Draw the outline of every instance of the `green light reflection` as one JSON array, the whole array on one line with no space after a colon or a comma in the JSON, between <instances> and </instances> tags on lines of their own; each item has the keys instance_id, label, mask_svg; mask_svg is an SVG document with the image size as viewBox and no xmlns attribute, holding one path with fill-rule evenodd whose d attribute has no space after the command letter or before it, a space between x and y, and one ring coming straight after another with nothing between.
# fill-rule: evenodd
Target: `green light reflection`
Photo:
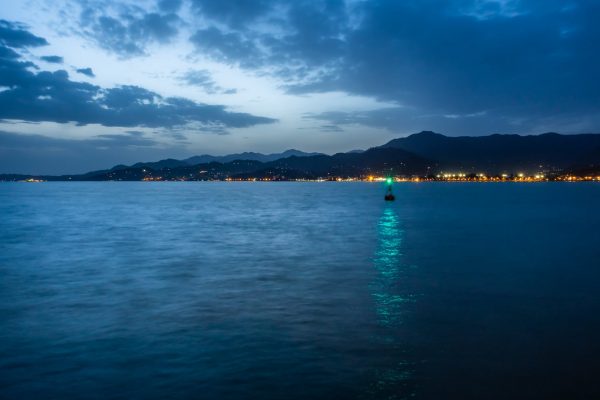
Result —
<instances>
[{"instance_id":1,"label":"green light reflection","mask_svg":"<svg viewBox=\"0 0 600 400\"><path fill-rule=\"evenodd\" d=\"M383 326L391 327L402 323L402 316L405 309L405 303L414 302L414 296L400 294L399 287L403 272L407 271L402 262L401 248L403 231L400 226L399 218L392 207L386 207L378 225L378 246L374 258L374 265L378 272L378 276L371 286L371 293L374 299L379 323Z\"/></svg>"},{"instance_id":2,"label":"green light reflection","mask_svg":"<svg viewBox=\"0 0 600 400\"><path fill-rule=\"evenodd\" d=\"M378 244L373 259L374 267L378 273L370 285L370 290L374 303L377 322L377 330L376 345L384 351L385 355L381 357L380 363L374 372L373 383L369 389L369 398L394 399L414 398L415 394L412 380L414 364L408 360L407 349L402 334L404 319L415 301L416 297L406 285L406 278L410 268L403 262L402 245L404 232L402 228L400 219L392 205L386 205L378 224Z\"/></svg>"}]
</instances>

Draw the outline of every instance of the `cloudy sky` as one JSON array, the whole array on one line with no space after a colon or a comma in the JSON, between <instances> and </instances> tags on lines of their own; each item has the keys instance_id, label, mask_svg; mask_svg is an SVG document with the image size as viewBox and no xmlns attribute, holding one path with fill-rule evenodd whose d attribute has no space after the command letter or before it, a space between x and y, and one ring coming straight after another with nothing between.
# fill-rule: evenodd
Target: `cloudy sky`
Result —
<instances>
[{"instance_id":1,"label":"cloudy sky","mask_svg":"<svg viewBox=\"0 0 600 400\"><path fill-rule=\"evenodd\" d=\"M600 1L438 0L328 0L122 0L14 0L0 4L0 173L74 173L143 161L208 153L217 155L244 151L277 152L290 148L331 153L379 145L392 138L428 129L449 135L481 135L495 133L600 132Z\"/></svg>"}]
</instances>

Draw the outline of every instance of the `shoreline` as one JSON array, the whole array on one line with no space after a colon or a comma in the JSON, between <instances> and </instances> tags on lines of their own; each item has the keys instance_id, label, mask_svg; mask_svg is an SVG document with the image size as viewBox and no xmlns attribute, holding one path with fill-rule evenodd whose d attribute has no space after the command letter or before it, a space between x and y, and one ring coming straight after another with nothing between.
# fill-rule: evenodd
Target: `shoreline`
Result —
<instances>
[{"instance_id":1,"label":"shoreline","mask_svg":"<svg viewBox=\"0 0 600 400\"><path fill-rule=\"evenodd\" d=\"M211 182L238 183L242 182L255 183L275 183L282 182L307 183L384 183L384 180L346 179L317 179L313 180L307 179L229 179L195 180L165 179L123 180L68 180L62 179L53 180L36 179L34 180L0 180L0 183L41 183L68 182L72 183L85 182L138 182L142 183L171 182ZM515 179L461 180L425 179L424 178L404 179L394 179L392 183L497 183L563 183L600 182L600 177L596 177L589 179L584 178L570 179L555 179L521 180Z\"/></svg>"}]
</instances>

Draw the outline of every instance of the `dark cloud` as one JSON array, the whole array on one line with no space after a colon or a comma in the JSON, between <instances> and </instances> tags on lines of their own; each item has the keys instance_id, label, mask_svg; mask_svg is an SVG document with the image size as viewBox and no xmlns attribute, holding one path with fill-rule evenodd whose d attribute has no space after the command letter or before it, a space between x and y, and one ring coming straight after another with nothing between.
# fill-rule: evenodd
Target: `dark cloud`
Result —
<instances>
[{"instance_id":1,"label":"dark cloud","mask_svg":"<svg viewBox=\"0 0 600 400\"><path fill-rule=\"evenodd\" d=\"M230 33L224 32L215 27L197 30L190 39L198 51L210 56L219 61L238 64L245 68L256 68L264 65L263 55L259 49L253 41L247 38L242 34L234 32Z\"/></svg>"},{"instance_id":2,"label":"dark cloud","mask_svg":"<svg viewBox=\"0 0 600 400\"><path fill-rule=\"evenodd\" d=\"M18 53L11 49L0 45L0 58L8 60L10 59L15 60L19 58L20 56Z\"/></svg>"},{"instance_id":3,"label":"dark cloud","mask_svg":"<svg viewBox=\"0 0 600 400\"><path fill-rule=\"evenodd\" d=\"M25 71L24 76L27 86L11 86L9 81L7 85L11 89L0 92L0 118L33 121L49 121L61 123L75 122L81 125L96 124L108 126L133 127L137 126L150 127L163 127L167 128L195 124L200 128L204 126L228 128L234 127L238 128L273 122L275 120L243 113L228 112L224 106L200 104L183 98L166 98L145 89L134 86L124 86L108 89L103 89L94 85L69 80L67 72L62 70L55 72L41 72L37 74Z\"/></svg>"},{"instance_id":4,"label":"dark cloud","mask_svg":"<svg viewBox=\"0 0 600 400\"><path fill-rule=\"evenodd\" d=\"M51 56L43 56L39 58L44 61L49 63L62 64L64 61L63 57L53 55Z\"/></svg>"},{"instance_id":5,"label":"dark cloud","mask_svg":"<svg viewBox=\"0 0 600 400\"><path fill-rule=\"evenodd\" d=\"M92 69L93 68L86 67L88 68L82 68L76 69L76 72L87 76L93 78L95 77L95 75Z\"/></svg>"},{"instance_id":6,"label":"dark cloud","mask_svg":"<svg viewBox=\"0 0 600 400\"><path fill-rule=\"evenodd\" d=\"M153 146L159 144L150 138L144 137L143 133L139 131L128 131L123 134L103 134L87 139L62 139L49 137L41 135L22 134L2 131L0 131L2 147L8 149L14 149L29 145L33 139L41 147L49 147L56 146L57 143L63 143L58 147L78 146L82 144L86 146L101 147L140 146Z\"/></svg>"},{"instance_id":7,"label":"dark cloud","mask_svg":"<svg viewBox=\"0 0 600 400\"><path fill-rule=\"evenodd\" d=\"M339 62L345 43L343 39L349 19L344 0L282 2L284 1L263 0L253 7L254 3L242 1L227 2L195 1L196 9L205 17L209 17L219 25L227 28L212 26L197 30L190 39L200 53L213 57L219 61L251 69L265 68L271 72L288 80L302 81L311 78L328 76L331 71ZM256 24L261 29L253 29ZM276 33L270 34L269 29Z\"/></svg>"},{"instance_id":8,"label":"dark cloud","mask_svg":"<svg viewBox=\"0 0 600 400\"><path fill-rule=\"evenodd\" d=\"M158 3L158 7L162 12L171 13L177 12L180 9L182 5L182 0L160 0Z\"/></svg>"},{"instance_id":9,"label":"dark cloud","mask_svg":"<svg viewBox=\"0 0 600 400\"><path fill-rule=\"evenodd\" d=\"M164 147L150 138L144 137L142 133L110 134L99 135L88 139L61 139L48 137L40 135L22 134L0 131L0 173L58 174L81 173L99 169L109 168L118 164L129 163L133 160L145 160L158 159L165 156L181 158L186 155L185 150L179 146Z\"/></svg>"},{"instance_id":10,"label":"dark cloud","mask_svg":"<svg viewBox=\"0 0 600 400\"><path fill-rule=\"evenodd\" d=\"M392 131L396 131L402 127L408 125L410 126L420 119L419 116L414 116L414 110L410 110L398 107L364 111L342 112L326 112L315 114L306 114L302 118L327 122L331 124L325 126L339 126L358 125L386 129ZM427 119L429 123L432 119L429 117Z\"/></svg>"},{"instance_id":11,"label":"dark cloud","mask_svg":"<svg viewBox=\"0 0 600 400\"><path fill-rule=\"evenodd\" d=\"M209 93L213 93L216 92L217 86L211 76L209 72L205 70L196 70L194 71L189 71L180 77L180 81L181 80L189 85L199 86Z\"/></svg>"},{"instance_id":12,"label":"dark cloud","mask_svg":"<svg viewBox=\"0 0 600 400\"><path fill-rule=\"evenodd\" d=\"M153 146L157 144L155 140L148 138L144 136L143 132L139 131L126 131L127 135L119 134L101 134L96 136L97 139L89 139L85 141L95 145L106 145L107 143L111 146L140 146L144 147L149 146Z\"/></svg>"},{"instance_id":13,"label":"dark cloud","mask_svg":"<svg viewBox=\"0 0 600 400\"><path fill-rule=\"evenodd\" d=\"M0 45L0 86L11 88L22 86L27 86L30 78L34 74L28 70L35 67L33 63L25 61L21 61L19 55L11 49L4 47ZM4 92L0 92L1 95Z\"/></svg>"},{"instance_id":14,"label":"dark cloud","mask_svg":"<svg viewBox=\"0 0 600 400\"><path fill-rule=\"evenodd\" d=\"M385 129L398 134L408 134L428 129L446 134L457 136L462 135L477 135L483 133L504 133L537 134L555 130L565 133L575 133L588 132L589 126L600 126L600 116L596 115L585 116L583 119L579 113L565 113L560 115L541 118L533 120L524 118L518 119L500 115L491 115L487 112L483 111L466 114L423 114L413 108L391 107L375 110L346 112L328 112L304 115L303 118L327 123L334 127L357 126Z\"/></svg>"},{"instance_id":15,"label":"dark cloud","mask_svg":"<svg viewBox=\"0 0 600 400\"><path fill-rule=\"evenodd\" d=\"M14 48L33 47L48 45L48 42L43 38L36 36L29 32L24 25L4 20L0 20L0 44Z\"/></svg>"},{"instance_id":16,"label":"dark cloud","mask_svg":"<svg viewBox=\"0 0 600 400\"><path fill-rule=\"evenodd\" d=\"M429 7L400 2L379 2L365 4L364 19L360 27L348 36L349 45L336 80L327 84L336 88L442 112L468 113L476 109L507 108L527 106L531 112L542 104L554 107L552 96L560 89L562 99L569 101L573 94L568 85L550 90L548 82L558 77L558 70L571 76L571 70L567 64L571 56L558 54L566 43L561 43L558 16L555 22L548 15L543 18L533 13L511 17L487 15L486 20L460 14L451 6L467 2L444 2L430 1ZM305 89L316 90L320 82L314 82Z\"/></svg>"},{"instance_id":17,"label":"dark cloud","mask_svg":"<svg viewBox=\"0 0 600 400\"><path fill-rule=\"evenodd\" d=\"M144 12L137 8L128 8L124 10L117 16L110 15L93 6L88 6L82 11L80 20L83 34L94 41L98 46L115 53L122 57L129 57L145 55L146 46L152 43L168 43L178 34L178 30L181 20L176 14L171 12L167 13Z\"/></svg>"},{"instance_id":18,"label":"dark cloud","mask_svg":"<svg viewBox=\"0 0 600 400\"><path fill-rule=\"evenodd\" d=\"M224 62L276 75L286 82L285 87L291 94L338 91L367 96L402 105L412 112L412 119L418 120L423 115L437 115L444 120L451 120L443 115L468 115L486 111L481 120L504 121L505 126L542 124L550 117L562 116L564 124L577 118L591 122L600 105L600 81L596 76L600 61L597 45L600 41L600 2L589 0L575 0L568 3L556 1L476 0L426 0L417 2L389 0L346 2L332 0L287 2L274 1L262 2L256 9L246 10L242 7L236 16L224 2L195 1L198 12L214 21L216 26L197 31L191 38L198 51ZM273 17L273 10L278 10L280 17ZM264 31L270 21L273 29Z\"/></svg>"},{"instance_id":19,"label":"dark cloud","mask_svg":"<svg viewBox=\"0 0 600 400\"><path fill-rule=\"evenodd\" d=\"M344 130L344 129L337 125L333 125L329 124L331 125L321 125L319 128L320 131L325 132L343 132Z\"/></svg>"},{"instance_id":20,"label":"dark cloud","mask_svg":"<svg viewBox=\"0 0 600 400\"><path fill-rule=\"evenodd\" d=\"M276 3L269 0L255 0L251 1L245 0L230 0L226 1L214 0L191 0L192 10L204 17L234 27L242 27L249 23L254 22L259 18L263 17L273 9Z\"/></svg>"},{"instance_id":21,"label":"dark cloud","mask_svg":"<svg viewBox=\"0 0 600 400\"><path fill-rule=\"evenodd\" d=\"M104 126L170 128L185 126L192 126L199 130L207 130L248 127L259 124L275 122L273 119L246 114L227 111L224 106L203 104L176 97L163 97L156 93L136 86L123 86L107 89L89 83L72 81L66 71L60 70L53 72L44 71L38 72L31 70L34 64L22 61L17 53L6 47L0 45L0 85L8 89L0 91L0 118L21 120L33 122L49 121L59 123L74 122L80 125L99 124Z\"/></svg>"},{"instance_id":22,"label":"dark cloud","mask_svg":"<svg viewBox=\"0 0 600 400\"><path fill-rule=\"evenodd\" d=\"M233 94L238 91L235 89L225 89L218 85L216 83L212 78L209 72L205 70L190 70L181 76L179 80L188 85L195 86L202 88L206 93L211 94Z\"/></svg>"}]
</instances>

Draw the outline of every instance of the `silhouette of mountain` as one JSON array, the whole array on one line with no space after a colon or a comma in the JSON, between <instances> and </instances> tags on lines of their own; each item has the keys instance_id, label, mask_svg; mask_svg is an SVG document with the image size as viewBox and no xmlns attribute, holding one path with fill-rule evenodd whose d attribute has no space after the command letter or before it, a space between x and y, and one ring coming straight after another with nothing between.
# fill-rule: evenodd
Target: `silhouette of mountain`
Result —
<instances>
[{"instance_id":1,"label":"silhouette of mountain","mask_svg":"<svg viewBox=\"0 0 600 400\"><path fill-rule=\"evenodd\" d=\"M428 130L406 137L392 140L383 145L360 152L355 151L330 155L289 150L282 153L266 154L248 152L223 156L197 156L184 160L167 159L156 162L137 163L131 166L119 165L107 170L93 171L80 175L46 176L18 175L0 175L0 180L22 180L30 177L51 180L139 180L146 179L169 180L176 179L193 180L265 178L276 179L363 177L370 175L407 175L429 176L442 172L486 173L491 174L524 172L529 173L543 171L547 173L560 172L595 174L600 173L600 134L560 135L552 132L536 136L504 135L497 134L480 137L448 137Z\"/></svg>"},{"instance_id":2,"label":"silhouette of mountain","mask_svg":"<svg viewBox=\"0 0 600 400\"><path fill-rule=\"evenodd\" d=\"M111 170L130 168L149 168L154 170L158 170L166 168L171 168L184 167L190 165L206 164L213 162L226 163L238 160L247 160L264 162L268 162L292 156L304 157L323 154L321 153L310 153L304 152L294 149L290 149L280 153L265 154L253 152L247 152L231 154L222 156L204 155L190 157L183 160L179 160L170 158L154 162L139 162L129 167L121 165L115 166Z\"/></svg>"},{"instance_id":3,"label":"silhouette of mountain","mask_svg":"<svg viewBox=\"0 0 600 400\"><path fill-rule=\"evenodd\" d=\"M281 153L264 154L253 152L246 152L221 156L204 155L194 156L182 161L190 165L194 165L212 162L219 162L224 163L236 160L251 160L263 162L268 162L283 158L286 158L291 156L304 157L309 156L320 155L323 153L309 153L294 149L289 149Z\"/></svg>"},{"instance_id":4,"label":"silhouette of mountain","mask_svg":"<svg viewBox=\"0 0 600 400\"><path fill-rule=\"evenodd\" d=\"M370 174L384 174L388 173L399 174L425 174L433 168L434 162L405 150L396 148L372 148L361 153L337 153L332 156L322 155L303 157L294 156L278 160L267 164L267 168L278 168L294 170L322 176L330 175L335 176L354 176Z\"/></svg>"},{"instance_id":5,"label":"silhouette of mountain","mask_svg":"<svg viewBox=\"0 0 600 400\"><path fill-rule=\"evenodd\" d=\"M253 160L239 160L223 163L215 161L201 164L154 168L150 164L157 166L161 163L140 163L124 168L120 166L108 170L96 171L81 175L53 177L45 176L39 178L50 180L120 180L133 181L145 179L163 179L170 180L175 179L198 180L221 179L231 178L236 179L259 178L288 179L330 177L335 177L339 176L350 177L373 174L427 174L433 163L421 157L401 149L389 148L374 148L361 153L339 153L332 156L325 155L299 156L295 155L266 163Z\"/></svg>"},{"instance_id":6,"label":"silhouette of mountain","mask_svg":"<svg viewBox=\"0 0 600 400\"><path fill-rule=\"evenodd\" d=\"M133 165L133 167L146 167L156 169L168 168L172 168L184 166L189 165L187 162L179 160L173 159L165 159L155 162L140 162ZM115 169L115 167L112 168Z\"/></svg>"},{"instance_id":7,"label":"silhouette of mountain","mask_svg":"<svg viewBox=\"0 0 600 400\"><path fill-rule=\"evenodd\" d=\"M562 135L555 133L549 133L528 136L495 134L490 136L472 137L449 137L429 131L424 131L404 138L394 139L380 147L387 148L399 148L430 159L438 161L441 168L445 169L461 170L467 172L480 172L495 173L521 171L527 172L543 170L555 170L586 166L591 163L599 163L600 135L596 134Z\"/></svg>"}]
</instances>

